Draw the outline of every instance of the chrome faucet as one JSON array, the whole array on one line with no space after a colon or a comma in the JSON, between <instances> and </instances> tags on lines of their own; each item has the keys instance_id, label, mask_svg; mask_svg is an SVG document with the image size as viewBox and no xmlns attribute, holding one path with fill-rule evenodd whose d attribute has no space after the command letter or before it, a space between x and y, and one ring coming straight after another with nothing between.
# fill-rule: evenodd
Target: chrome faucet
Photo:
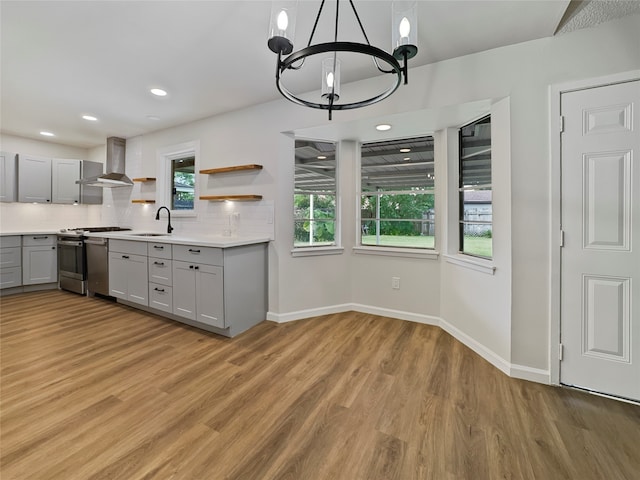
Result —
<instances>
[{"instance_id":1,"label":"chrome faucet","mask_svg":"<svg viewBox=\"0 0 640 480\"><path fill-rule=\"evenodd\" d=\"M171 225L171 218L170 211L166 206L162 206L157 210L155 219L160 221L160 211L163 209L167 210L168 216L168 220L167 233L169 233L169 234L173 231L173 227Z\"/></svg>"}]
</instances>

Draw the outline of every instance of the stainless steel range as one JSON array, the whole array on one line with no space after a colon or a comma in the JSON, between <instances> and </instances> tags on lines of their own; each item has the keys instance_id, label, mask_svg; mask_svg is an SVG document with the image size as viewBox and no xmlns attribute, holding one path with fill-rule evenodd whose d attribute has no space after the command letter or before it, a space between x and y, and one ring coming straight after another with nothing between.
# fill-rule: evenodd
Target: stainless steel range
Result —
<instances>
[{"instance_id":1,"label":"stainless steel range","mask_svg":"<svg viewBox=\"0 0 640 480\"><path fill-rule=\"evenodd\" d=\"M91 269L87 262L87 240L90 235L101 232L125 231L131 229L119 227L85 227L83 228L63 229L57 235L59 278L59 288L81 294L87 293L87 289L88 269Z\"/></svg>"}]
</instances>

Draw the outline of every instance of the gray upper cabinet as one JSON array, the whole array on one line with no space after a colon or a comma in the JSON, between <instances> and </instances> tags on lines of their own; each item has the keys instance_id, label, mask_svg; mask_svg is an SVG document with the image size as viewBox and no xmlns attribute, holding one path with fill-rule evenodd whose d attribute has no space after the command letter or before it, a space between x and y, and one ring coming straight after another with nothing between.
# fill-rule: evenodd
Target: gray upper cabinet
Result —
<instances>
[{"instance_id":1,"label":"gray upper cabinet","mask_svg":"<svg viewBox=\"0 0 640 480\"><path fill-rule=\"evenodd\" d=\"M81 161L76 159L60 159L54 158L52 161L52 182L51 186L52 194L52 203L65 204L76 204L80 203L80 185L75 182L80 179L81 169Z\"/></svg>"},{"instance_id":2,"label":"gray upper cabinet","mask_svg":"<svg viewBox=\"0 0 640 480\"><path fill-rule=\"evenodd\" d=\"M32 155L26 155L20 154L18 157L18 198L19 202L43 203L51 203L51 175L52 171L51 166L52 161L51 158Z\"/></svg>"},{"instance_id":3,"label":"gray upper cabinet","mask_svg":"<svg viewBox=\"0 0 640 480\"><path fill-rule=\"evenodd\" d=\"M15 202L17 199L17 184L16 167L17 161L15 153L4 152L0 152L0 202Z\"/></svg>"},{"instance_id":4,"label":"gray upper cabinet","mask_svg":"<svg viewBox=\"0 0 640 480\"><path fill-rule=\"evenodd\" d=\"M80 185L81 199L81 204L102 204L103 200L103 189L104 188L86 185ZM103 163L84 160L81 163L81 178L87 178L97 176L103 174Z\"/></svg>"},{"instance_id":5,"label":"gray upper cabinet","mask_svg":"<svg viewBox=\"0 0 640 480\"><path fill-rule=\"evenodd\" d=\"M103 163L74 159L64 159L24 154L10 154L2 153L0 167L2 175L0 182L0 201L13 202L71 204L102 204L103 196L102 188L76 184L84 176L94 176L102 173Z\"/></svg>"}]
</instances>

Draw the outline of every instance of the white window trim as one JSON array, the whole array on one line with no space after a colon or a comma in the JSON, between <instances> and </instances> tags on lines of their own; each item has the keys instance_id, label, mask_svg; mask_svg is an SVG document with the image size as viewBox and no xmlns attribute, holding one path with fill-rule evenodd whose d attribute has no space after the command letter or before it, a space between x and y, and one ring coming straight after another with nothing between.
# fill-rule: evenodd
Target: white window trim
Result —
<instances>
[{"instance_id":1,"label":"white window trim","mask_svg":"<svg viewBox=\"0 0 640 480\"><path fill-rule=\"evenodd\" d=\"M356 196L355 200L356 216L356 245L352 249L352 253L359 254L413 258L424 258L436 260L439 258L439 251L429 248L414 248L371 245L362 245L362 221L360 205L363 193L361 183L361 148L362 142L359 142L357 154L354 162L355 168ZM426 133L422 136L434 136L434 155L437 148L437 143L434 132ZM419 192L436 196L436 188L434 184L434 188ZM391 193L405 193L405 191L390 192L373 192L372 195L381 195ZM437 231L437 220L438 216L436 214L436 233ZM437 237L434 241L435 246L437 246Z\"/></svg>"},{"instance_id":2,"label":"white window trim","mask_svg":"<svg viewBox=\"0 0 640 480\"><path fill-rule=\"evenodd\" d=\"M424 259L437 260L440 254L438 251L431 249L421 249L397 247L375 246L368 246L360 245L352 248L352 252L355 254L376 255L381 256L404 257L409 258L420 258Z\"/></svg>"},{"instance_id":3,"label":"white window trim","mask_svg":"<svg viewBox=\"0 0 640 480\"><path fill-rule=\"evenodd\" d=\"M454 254L444 254L447 261L454 264L493 275L496 270L492 263L494 254L493 249L493 238L492 241L492 257L485 260L472 254L466 252L460 251L461 242L459 224L463 221L458 213L456 227L456 239L457 245L455 249L457 252ZM457 127L456 143L455 168L455 178L456 184L454 189L456 196L456 212L460 211L460 192L467 190L473 190L480 187L490 187L493 193L493 183L489 184L471 187L460 187L460 130L462 126ZM476 122L488 116L492 116L492 111L481 115L465 124L466 125ZM493 216L491 224L493 232L494 227ZM491 147L493 149L493 134ZM493 158L491 165L493 170Z\"/></svg>"},{"instance_id":4,"label":"white window trim","mask_svg":"<svg viewBox=\"0 0 640 480\"><path fill-rule=\"evenodd\" d=\"M171 215L177 217L197 217L199 204L199 184L198 177L200 154L200 140L195 140L189 142L168 146L157 150L157 171L159 174L156 184L157 189L156 196L159 203L163 206L169 206L171 202L169 191L170 180L171 176L171 160L185 156L192 156L195 158L194 163L194 169L196 177L194 192L194 209L189 211L181 210L171 210Z\"/></svg>"},{"instance_id":5,"label":"white window trim","mask_svg":"<svg viewBox=\"0 0 640 480\"><path fill-rule=\"evenodd\" d=\"M333 143L335 147L336 166L335 171L335 190L333 194L335 198L334 236L334 242L332 245L312 246L301 246L297 247L294 245L291 251L292 257L300 257L343 254L344 249L341 245L341 198L339 190L340 171L339 166L339 154L340 142L331 140L327 140L299 137L293 138L294 152L295 157L295 142L298 140L305 141L315 141L327 143ZM295 163L294 165L294 196L295 194ZM293 218L294 226L297 219ZM318 191L316 194L323 194Z\"/></svg>"},{"instance_id":6,"label":"white window trim","mask_svg":"<svg viewBox=\"0 0 640 480\"><path fill-rule=\"evenodd\" d=\"M483 273L490 275L495 275L496 267L490 260L482 260L481 258L472 256L468 254L460 253L456 255L444 254L443 256L446 262Z\"/></svg>"},{"instance_id":7,"label":"white window trim","mask_svg":"<svg viewBox=\"0 0 640 480\"><path fill-rule=\"evenodd\" d=\"M323 256L324 255L341 255L344 251L344 247L333 245L329 246L307 247L297 247L291 250L291 255L294 257Z\"/></svg>"}]
</instances>

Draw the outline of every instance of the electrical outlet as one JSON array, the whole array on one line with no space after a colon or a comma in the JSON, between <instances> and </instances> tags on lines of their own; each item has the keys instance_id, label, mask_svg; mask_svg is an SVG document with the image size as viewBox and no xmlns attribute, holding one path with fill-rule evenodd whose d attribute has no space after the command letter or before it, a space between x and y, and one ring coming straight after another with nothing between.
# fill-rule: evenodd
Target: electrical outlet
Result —
<instances>
[{"instance_id":1,"label":"electrical outlet","mask_svg":"<svg viewBox=\"0 0 640 480\"><path fill-rule=\"evenodd\" d=\"M400 289L400 278L398 277L392 277L392 289Z\"/></svg>"}]
</instances>

